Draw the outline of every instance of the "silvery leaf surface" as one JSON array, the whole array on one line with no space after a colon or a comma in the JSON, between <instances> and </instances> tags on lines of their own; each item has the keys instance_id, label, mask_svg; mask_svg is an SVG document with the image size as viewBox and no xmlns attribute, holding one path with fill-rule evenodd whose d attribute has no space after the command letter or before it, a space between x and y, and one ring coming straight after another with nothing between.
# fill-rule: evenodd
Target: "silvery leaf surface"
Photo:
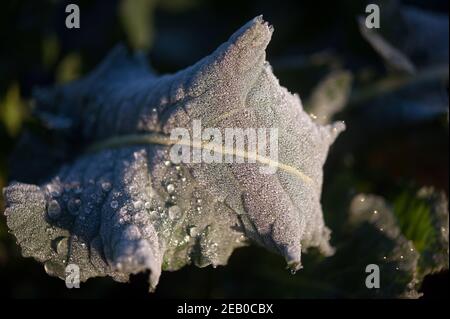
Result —
<instances>
[{"instance_id":1,"label":"silvery leaf surface","mask_svg":"<svg viewBox=\"0 0 450 319\"><path fill-rule=\"evenodd\" d=\"M333 249L329 244L330 230L325 226L320 202L324 164L330 146L345 125L338 123L323 126L315 123L303 110L299 96L290 93L280 85L265 57L265 51L274 30L258 16L242 27L214 52L189 68L170 75L158 76L151 71L143 55L131 55L122 47L117 47L96 70L81 80L51 89L35 90L36 116L44 119L47 126L59 131L69 144L74 141L86 147L43 184L35 185L13 182L4 189L7 222L25 256L31 256L44 264L48 273L64 278L66 264L77 264L80 268L81 281L96 276L110 276L119 281L126 281L130 274L150 270L150 290L156 287L162 270L174 271L192 262L200 267L224 265L235 248L254 242L282 255L292 270L301 269L301 254L310 247L316 247L325 255L333 254ZM226 128L278 128L278 166L274 174L264 174L261 169L265 163L173 163L170 154L171 145L166 143L173 129L184 128L193 133L192 124L199 119L203 128L215 128L223 133ZM150 139L156 133L161 139Z\"/></svg>"}]
</instances>

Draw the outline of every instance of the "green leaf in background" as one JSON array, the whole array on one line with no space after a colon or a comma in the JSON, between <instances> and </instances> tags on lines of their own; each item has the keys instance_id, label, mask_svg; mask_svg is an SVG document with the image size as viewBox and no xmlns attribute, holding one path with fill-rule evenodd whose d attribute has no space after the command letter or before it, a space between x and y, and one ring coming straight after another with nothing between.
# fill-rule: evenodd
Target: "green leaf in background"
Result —
<instances>
[{"instance_id":1,"label":"green leaf in background","mask_svg":"<svg viewBox=\"0 0 450 319\"><path fill-rule=\"evenodd\" d=\"M13 137L17 135L20 130L24 120L26 111L25 104L23 100L21 99L19 86L16 82L7 90L6 95L0 102L0 119L2 123L5 127L9 135Z\"/></svg>"},{"instance_id":2,"label":"green leaf in background","mask_svg":"<svg viewBox=\"0 0 450 319\"><path fill-rule=\"evenodd\" d=\"M122 0L119 7L119 15L125 31L126 32L131 45L134 49L145 50L150 48L153 42L154 33L153 26L153 12L158 0Z\"/></svg>"},{"instance_id":3,"label":"green leaf in background","mask_svg":"<svg viewBox=\"0 0 450 319\"><path fill-rule=\"evenodd\" d=\"M78 78L81 73L82 61L81 54L73 52L65 56L59 64L56 71L56 83L64 83L72 81Z\"/></svg>"},{"instance_id":4,"label":"green leaf in background","mask_svg":"<svg viewBox=\"0 0 450 319\"><path fill-rule=\"evenodd\" d=\"M60 52L60 47L57 36L53 34L50 35L46 36L45 36L42 41L42 62L44 66L48 69L50 69L54 64L57 60L58 56Z\"/></svg>"},{"instance_id":5,"label":"green leaf in background","mask_svg":"<svg viewBox=\"0 0 450 319\"><path fill-rule=\"evenodd\" d=\"M405 237L412 241L415 247L420 254L419 266L418 270L421 278L430 273L436 272L448 268L448 228L449 224L448 211L448 203L444 193L435 191L432 187L423 187L415 193L406 191L399 195L394 201L393 209L400 228Z\"/></svg>"}]
</instances>

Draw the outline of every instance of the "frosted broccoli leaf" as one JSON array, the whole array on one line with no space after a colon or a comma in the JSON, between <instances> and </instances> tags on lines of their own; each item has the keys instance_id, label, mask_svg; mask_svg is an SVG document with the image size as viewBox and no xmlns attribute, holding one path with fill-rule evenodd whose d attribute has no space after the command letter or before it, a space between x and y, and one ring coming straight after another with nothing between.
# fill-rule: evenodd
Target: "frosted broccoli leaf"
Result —
<instances>
[{"instance_id":1,"label":"frosted broccoli leaf","mask_svg":"<svg viewBox=\"0 0 450 319\"><path fill-rule=\"evenodd\" d=\"M118 281L126 280L129 274L150 270L150 288L156 287L162 267L167 270L176 270L192 260L200 266L224 264L234 248L244 245L241 231L232 228L239 225L235 215L223 205L216 204L200 189L196 189L192 181L179 166L168 166L163 158L164 152L153 147L132 147L126 149L114 150L83 156L72 165L64 167L56 178L41 187L24 184L14 184L5 189L5 196L8 200L6 212L9 227L16 236L25 256L32 256L45 263L48 273L63 277L65 265L70 263L77 264L81 270L81 281L93 276L110 275Z\"/></svg>"},{"instance_id":2,"label":"frosted broccoli leaf","mask_svg":"<svg viewBox=\"0 0 450 319\"><path fill-rule=\"evenodd\" d=\"M444 269L448 269L448 225L447 202L444 194L438 193L430 189L425 188L420 190L416 196L409 196L401 195L392 206L381 197L374 195L360 194L353 199L350 209L350 222L356 227L365 223L372 225L379 232L378 237L384 237L386 245L382 245L371 254L373 263L380 265L382 278L384 283L377 293L381 296L387 296L394 297L398 296L414 298L420 296L418 291L425 275ZM368 235L367 240L373 243L374 237ZM392 272L397 273L391 277ZM380 243L384 241L380 239Z\"/></svg>"},{"instance_id":3,"label":"frosted broccoli leaf","mask_svg":"<svg viewBox=\"0 0 450 319\"><path fill-rule=\"evenodd\" d=\"M320 200L322 184L322 169L330 146L344 126L341 122L324 126L315 123L304 111L299 98L280 86L264 56L273 29L258 16L242 27L213 53L192 66L173 75L155 76L141 54L129 55L123 47L117 47L96 70L81 80L57 88L36 90L37 109L35 113L69 142L87 146L73 161L68 162L43 185L12 184L5 189L8 225L16 236L25 254L45 263L50 273L64 278L64 266L71 262L80 266L82 281L94 276L108 275L122 282L131 274L150 270L150 289L155 288L162 270L176 270L191 262L200 267L224 265L235 248L245 245L250 240L282 255L292 270L301 269L301 253L314 246L327 256L334 252L328 242L330 233L323 220ZM214 127L222 132L227 128L277 128L279 137L278 168L272 175L261 173L262 162L220 164L172 163L168 141L171 130L182 126L192 133L192 122L200 118L203 127ZM69 125L60 126L60 120Z\"/></svg>"}]
</instances>

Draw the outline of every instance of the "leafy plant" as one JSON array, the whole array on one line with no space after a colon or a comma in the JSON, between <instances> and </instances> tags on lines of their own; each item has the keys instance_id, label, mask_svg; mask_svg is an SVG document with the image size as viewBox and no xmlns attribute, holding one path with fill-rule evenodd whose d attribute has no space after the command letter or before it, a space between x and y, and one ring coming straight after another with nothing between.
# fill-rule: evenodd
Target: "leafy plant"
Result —
<instances>
[{"instance_id":1,"label":"leafy plant","mask_svg":"<svg viewBox=\"0 0 450 319\"><path fill-rule=\"evenodd\" d=\"M324 224L320 202L323 166L329 147L344 126L340 123L323 126L315 123L303 110L299 98L280 86L265 58L265 49L271 38L272 28L258 16L242 27L212 54L191 67L172 75L159 77L151 73L142 55L130 56L123 47L116 48L97 70L84 79L48 90L36 90L37 109L35 113L47 127L66 137L65 143L84 146L57 173L41 186L13 183L4 190L8 225L17 238L25 256L31 256L44 263L47 273L65 278L65 265L73 263L80 267L82 281L91 277L109 275L119 281L127 280L130 274L150 270L150 288L154 290L162 270L176 270L191 262L201 267L224 265L235 248L245 245L248 239L284 256L290 268L295 271L301 268L301 252L316 246L327 256L334 252L328 243L330 231ZM259 159L253 164L173 164L169 155L171 130L178 127L190 128L194 119L201 119L204 125L222 130L226 128L277 127L280 139L278 170L274 175L262 174L259 169L266 162Z\"/></svg>"}]
</instances>

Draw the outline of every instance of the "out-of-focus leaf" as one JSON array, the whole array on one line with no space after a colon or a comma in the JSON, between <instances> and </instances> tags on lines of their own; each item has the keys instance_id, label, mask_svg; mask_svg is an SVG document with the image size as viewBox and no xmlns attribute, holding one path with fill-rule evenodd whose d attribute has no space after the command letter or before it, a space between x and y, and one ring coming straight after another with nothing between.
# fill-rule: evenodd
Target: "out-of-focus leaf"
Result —
<instances>
[{"instance_id":1,"label":"out-of-focus leaf","mask_svg":"<svg viewBox=\"0 0 450 319\"><path fill-rule=\"evenodd\" d=\"M54 35L50 35L46 37L45 37L42 42L42 59L43 65L49 68L55 63L58 57L60 49L57 37Z\"/></svg>"},{"instance_id":2,"label":"out-of-focus leaf","mask_svg":"<svg viewBox=\"0 0 450 319\"><path fill-rule=\"evenodd\" d=\"M367 28L365 24L365 20L363 17L359 17L358 20L359 28L362 35L383 58L387 65L393 68L394 70L403 72L409 74L415 74L415 67L408 57L399 50L392 45L378 33L375 29L371 29Z\"/></svg>"},{"instance_id":3,"label":"out-of-focus leaf","mask_svg":"<svg viewBox=\"0 0 450 319\"><path fill-rule=\"evenodd\" d=\"M448 115L448 94L444 86L448 81L448 64L422 69L412 76L391 75L357 90L354 90L348 104L350 109L356 106L364 107L362 121L363 125L371 127L378 130L384 130L390 127L396 127L428 121L444 115Z\"/></svg>"},{"instance_id":4,"label":"out-of-focus leaf","mask_svg":"<svg viewBox=\"0 0 450 319\"><path fill-rule=\"evenodd\" d=\"M400 40L401 46L401 50L411 57L417 60L420 66L427 66L444 64L448 64L449 58L449 19L448 14L440 14L410 6L401 6L400 13L403 18L406 27L406 31Z\"/></svg>"},{"instance_id":5,"label":"out-of-focus leaf","mask_svg":"<svg viewBox=\"0 0 450 319\"><path fill-rule=\"evenodd\" d=\"M25 104L21 99L19 86L17 84L13 84L7 91L6 95L0 102L0 118L6 128L8 132L11 136L16 136L19 131L20 131L25 114Z\"/></svg>"},{"instance_id":6,"label":"out-of-focus leaf","mask_svg":"<svg viewBox=\"0 0 450 319\"><path fill-rule=\"evenodd\" d=\"M448 269L448 228L449 224L448 209L448 203L444 193L434 191L433 188L429 188L423 187L415 194L411 194L406 191L397 198L394 203L394 212L401 228L406 238L413 241L415 247L421 255L419 263L419 270L422 277L430 273L436 272L444 269Z\"/></svg>"},{"instance_id":7,"label":"out-of-focus leaf","mask_svg":"<svg viewBox=\"0 0 450 319\"><path fill-rule=\"evenodd\" d=\"M335 71L327 76L324 80L320 82L314 90L306 106L306 108L317 123L326 124L330 122L335 114L341 111L346 104L350 96L352 80L352 74L347 71Z\"/></svg>"},{"instance_id":8,"label":"out-of-focus leaf","mask_svg":"<svg viewBox=\"0 0 450 319\"><path fill-rule=\"evenodd\" d=\"M366 28L364 22L364 18L359 17L358 22L361 34L383 58L387 64L396 71L400 71L409 74L414 74L416 68L421 68L444 64L448 64L449 54L449 46L448 42L449 32L449 24L448 15L440 14L431 12L410 6L405 6L397 4L398 5L389 6L384 10L385 6L382 7L381 14L384 19L381 32L395 25L398 31L394 33L384 32L383 35L373 29Z\"/></svg>"},{"instance_id":9,"label":"out-of-focus leaf","mask_svg":"<svg viewBox=\"0 0 450 319\"><path fill-rule=\"evenodd\" d=\"M72 81L76 79L80 76L81 72L82 60L80 54L76 53L71 53L64 57L57 67L56 74L56 79L57 83L64 83Z\"/></svg>"},{"instance_id":10,"label":"out-of-focus leaf","mask_svg":"<svg viewBox=\"0 0 450 319\"><path fill-rule=\"evenodd\" d=\"M273 30L260 16L246 24L212 54L190 67L173 75L158 77L150 72L144 56L140 54L130 56L123 47L116 48L97 70L82 80L50 90L36 91L37 111L71 119L71 124L59 133L80 145L96 144L62 167L56 175L48 177L47 182L39 186L14 182L4 190L8 225L17 238L25 256L31 256L44 263L47 272L63 278L65 265L75 262L80 268L82 281L94 276L110 275L117 281L127 280L129 274L150 270L150 288L155 288L162 270L176 270L189 263L202 267L224 265L235 248L245 245L248 239L284 256L293 272L301 267L301 252L316 246L325 256L334 252L328 243L330 231L324 224L320 202L323 167L330 146L344 127L342 122L324 126L317 124L304 112L299 98L280 86L265 58L265 51ZM269 176L259 171L264 161L240 164L172 163L169 154L171 144L168 137L174 128L184 127L192 134L192 122L200 118L204 127L216 127L222 132L227 128L278 128L279 141L277 172Z\"/></svg>"}]
</instances>

